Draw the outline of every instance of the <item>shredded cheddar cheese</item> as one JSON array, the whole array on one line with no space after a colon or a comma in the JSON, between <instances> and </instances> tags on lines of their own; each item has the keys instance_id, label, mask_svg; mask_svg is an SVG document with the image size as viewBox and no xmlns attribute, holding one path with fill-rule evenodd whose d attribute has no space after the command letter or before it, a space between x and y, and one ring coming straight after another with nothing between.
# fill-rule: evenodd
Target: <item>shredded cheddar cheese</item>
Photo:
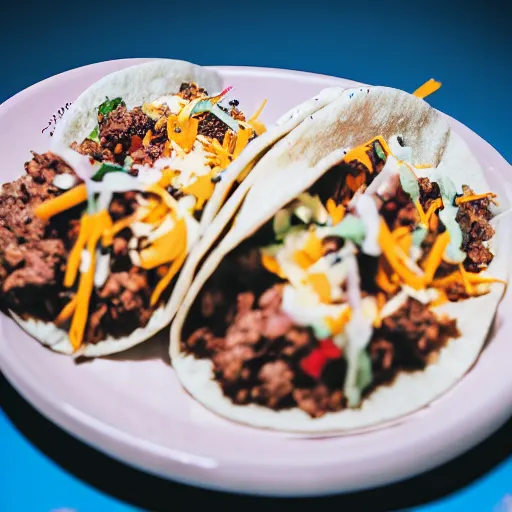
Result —
<instances>
[{"instance_id":1,"label":"shredded cheddar cheese","mask_svg":"<svg viewBox=\"0 0 512 512\"><path fill-rule=\"evenodd\" d=\"M311 230L308 237L305 245L302 250L314 263L322 257L323 253L322 241L318 238L314 231L315 230Z\"/></svg>"},{"instance_id":2,"label":"shredded cheddar cheese","mask_svg":"<svg viewBox=\"0 0 512 512\"><path fill-rule=\"evenodd\" d=\"M329 198L326 203L326 208L332 220L333 225L336 225L342 221L344 217L345 213L345 207L341 204L337 205L333 199Z\"/></svg>"},{"instance_id":3,"label":"shredded cheddar cheese","mask_svg":"<svg viewBox=\"0 0 512 512\"><path fill-rule=\"evenodd\" d=\"M352 312L351 308L347 307L337 318L325 317L324 320L328 327L332 335L336 335L342 332L352 316Z\"/></svg>"},{"instance_id":4,"label":"shredded cheddar cheese","mask_svg":"<svg viewBox=\"0 0 512 512\"><path fill-rule=\"evenodd\" d=\"M462 263L460 263L459 266L459 271L461 275L461 279L463 284L464 284L465 290L468 296L473 296L474 294L474 289L466 271Z\"/></svg>"},{"instance_id":5,"label":"shredded cheddar cheese","mask_svg":"<svg viewBox=\"0 0 512 512\"><path fill-rule=\"evenodd\" d=\"M82 252L90 236L93 229L93 219L88 214L84 214L81 219L80 224L80 228L78 237L71 251L68 259L63 283L66 288L70 288L74 283L79 269Z\"/></svg>"},{"instance_id":6,"label":"shredded cheddar cheese","mask_svg":"<svg viewBox=\"0 0 512 512\"><path fill-rule=\"evenodd\" d=\"M150 300L150 304L152 307L156 305L162 293L167 287L180 269L184 262L186 258L186 250L183 250L179 256L175 259L169 268L166 274L157 284L151 296Z\"/></svg>"},{"instance_id":7,"label":"shredded cheddar cheese","mask_svg":"<svg viewBox=\"0 0 512 512\"><path fill-rule=\"evenodd\" d=\"M107 210L103 210L90 217L92 228L87 244L87 250L89 254L90 263L88 269L85 273L81 274L78 289L76 295L76 306L69 330L69 339L75 352L81 346L85 329L87 323L90 299L94 283L96 248L97 244L103 232L112 223Z\"/></svg>"},{"instance_id":8,"label":"shredded cheddar cheese","mask_svg":"<svg viewBox=\"0 0 512 512\"><path fill-rule=\"evenodd\" d=\"M180 174L180 172L169 168L165 168L162 172L162 174L160 180L158 181L158 185L164 189L170 186L171 186L173 179Z\"/></svg>"},{"instance_id":9,"label":"shredded cheddar cheese","mask_svg":"<svg viewBox=\"0 0 512 512\"><path fill-rule=\"evenodd\" d=\"M262 254L261 258L261 262L264 268L270 272L274 274L283 279L287 278L286 277L277 261L274 257L264 254Z\"/></svg>"},{"instance_id":10,"label":"shredded cheddar cheese","mask_svg":"<svg viewBox=\"0 0 512 512\"><path fill-rule=\"evenodd\" d=\"M140 267L146 269L151 269L174 260L180 256L183 245L184 243L186 248L187 232L185 219L179 219L171 230L157 239L148 247L140 252Z\"/></svg>"},{"instance_id":11,"label":"shredded cheddar cheese","mask_svg":"<svg viewBox=\"0 0 512 512\"><path fill-rule=\"evenodd\" d=\"M113 224L110 228L105 230L105 231L102 235L102 244L104 247L108 247L113 244L113 239L116 234L129 227L136 222L144 220L147 215L153 210L151 209L141 207L136 212L129 216L121 219Z\"/></svg>"},{"instance_id":12,"label":"shredded cheddar cheese","mask_svg":"<svg viewBox=\"0 0 512 512\"><path fill-rule=\"evenodd\" d=\"M425 279L426 285L432 281L437 270L442 261L442 258L445 251L450 242L450 236L448 231L445 231L437 237L431 250L426 260L424 265Z\"/></svg>"},{"instance_id":13,"label":"shredded cheddar cheese","mask_svg":"<svg viewBox=\"0 0 512 512\"><path fill-rule=\"evenodd\" d=\"M195 210L202 210L206 201L208 201L214 192L215 186L211 178L211 174L205 174L207 175L198 176L193 183L183 188L182 190L184 194L190 194L196 197L197 201L196 200Z\"/></svg>"},{"instance_id":14,"label":"shredded cheddar cheese","mask_svg":"<svg viewBox=\"0 0 512 512\"><path fill-rule=\"evenodd\" d=\"M315 273L313 274L309 274L306 279L306 283L310 285L318 296L320 301L327 304L331 302L331 286L329 281L325 274L321 273Z\"/></svg>"},{"instance_id":15,"label":"shredded cheddar cheese","mask_svg":"<svg viewBox=\"0 0 512 512\"><path fill-rule=\"evenodd\" d=\"M168 138L177 144L187 153L191 151L193 147L197 137L199 121L195 118L186 118L182 120L176 114L171 114L167 119L167 128Z\"/></svg>"},{"instance_id":16,"label":"shredded cheddar cheese","mask_svg":"<svg viewBox=\"0 0 512 512\"><path fill-rule=\"evenodd\" d=\"M236 143L235 148L233 154L233 158L237 158L245 147L246 147L252 134L252 130L248 128L241 129L237 133L236 139Z\"/></svg>"},{"instance_id":17,"label":"shredded cheddar cheese","mask_svg":"<svg viewBox=\"0 0 512 512\"><path fill-rule=\"evenodd\" d=\"M433 79L430 79L425 83L413 92L413 95L419 98L423 99L428 96L435 92L441 87L442 83L438 82Z\"/></svg>"},{"instance_id":18,"label":"shredded cheddar cheese","mask_svg":"<svg viewBox=\"0 0 512 512\"><path fill-rule=\"evenodd\" d=\"M258 136L265 132L266 128L264 124L258 119L261 114L267 103L268 99L265 99L255 113L251 116L247 122L254 130Z\"/></svg>"},{"instance_id":19,"label":"shredded cheddar cheese","mask_svg":"<svg viewBox=\"0 0 512 512\"><path fill-rule=\"evenodd\" d=\"M377 295L377 314L375 319L372 325L376 328L380 328L382 324L382 321L381 312L386 303L386 296L383 292L378 292Z\"/></svg>"},{"instance_id":20,"label":"shredded cheddar cheese","mask_svg":"<svg viewBox=\"0 0 512 512\"><path fill-rule=\"evenodd\" d=\"M142 141L142 145L145 147L148 147L152 139L153 134L152 131L153 130L148 130Z\"/></svg>"},{"instance_id":21,"label":"shredded cheddar cheese","mask_svg":"<svg viewBox=\"0 0 512 512\"><path fill-rule=\"evenodd\" d=\"M177 201L163 188L159 184L155 184L155 183L148 186L146 190L148 192L157 195L168 208L172 210L177 210Z\"/></svg>"},{"instance_id":22,"label":"shredded cheddar cheese","mask_svg":"<svg viewBox=\"0 0 512 512\"><path fill-rule=\"evenodd\" d=\"M382 220L379 235L379 244L387 261L396 273L403 281L414 289L419 290L424 288L424 276L419 276L410 270L407 265L401 262L400 260L405 261L408 256L399 254L403 251L398 251L398 248L384 220Z\"/></svg>"},{"instance_id":23,"label":"shredded cheddar cheese","mask_svg":"<svg viewBox=\"0 0 512 512\"><path fill-rule=\"evenodd\" d=\"M165 158L167 158L171 156L172 152L171 148L171 144L169 140L166 140L164 144L164 148L162 153L162 157Z\"/></svg>"},{"instance_id":24,"label":"shredded cheddar cheese","mask_svg":"<svg viewBox=\"0 0 512 512\"><path fill-rule=\"evenodd\" d=\"M433 215L436 211L437 210L443 207L443 203L442 199L438 198L433 201L429 207L429 208L425 214L426 226L428 226Z\"/></svg>"},{"instance_id":25,"label":"shredded cheddar cheese","mask_svg":"<svg viewBox=\"0 0 512 512\"><path fill-rule=\"evenodd\" d=\"M58 315L54 321L55 324L59 326L66 322L71 317L75 310L78 301L77 298L77 294L75 294L71 300L67 303Z\"/></svg>"},{"instance_id":26,"label":"shredded cheddar cheese","mask_svg":"<svg viewBox=\"0 0 512 512\"><path fill-rule=\"evenodd\" d=\"M87 200L87 190L85 184L81 184L65 192L59 196L49 200L36 207L34 211L35 216L44 221L48 220L52 217L62 212L80 204Z\"/></svg>"},{"instance_id":27,"label":"shredded cheddar cheese","mask_svg":"<svg viewBox=\"0 0 512 512\"><path fill-rule=\"evenodd\" d=\"M464 203L478 200L488 198L492 200L497 197L497 194L489 192L489 193L478 194L464 195L460 197L456 198L455 202L457 206L458 206Z\"/></svg>"},{"instance_id":28,"label":"shredded cheddar cheese","mask_svg":"<svg viewBox=\"0 0 512 512\"><path fill-rule=\"evenodd\" d=\"M397 290L399 286L398 282L393 282L385 271L384 266L382 261L379 261L378 268L376 278L376 283L379 288L389 295L393 295Z\"/></svg>"}]
</instances>

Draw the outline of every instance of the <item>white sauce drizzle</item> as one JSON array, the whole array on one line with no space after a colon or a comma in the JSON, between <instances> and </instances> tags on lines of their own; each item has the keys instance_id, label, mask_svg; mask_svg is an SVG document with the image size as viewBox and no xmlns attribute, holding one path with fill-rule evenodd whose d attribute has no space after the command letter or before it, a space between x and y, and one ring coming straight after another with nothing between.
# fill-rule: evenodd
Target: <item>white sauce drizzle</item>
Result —
<instances>
[{"instance_id":1,"label":"white sauce drizzle","mask_svg":"<svg viewBox=\"0 0 512 512\"><path fill-rule=\"evenodd\" d=\"M80 267L79 268L80 273L85 273L89 270L91 262L91 258L88 250L84 249L81 253Z\"/></svg>"},{"instance_id":2,"label":"white sauce drizzle","mask_svg":"<svg viewBox=\"0 0 512 512\"><path fill-rule=\"evenodd\" d=\"M362 243L361 248L365 254L376 257L381 254L381 248L378 241L380 229L380 218L376 203L373 197L363 194L358 194L356 193L352 201L357 214L361 219L365 227L365 236Z\"/></svg>"},{"instance_id":3,"label":"white sauce drizzle","mask_svg":"<svg viewBox=\"0 0 512 512\"><path fill-rule=\"evenodd\" d=\"M96 288L101 288L105 283L110 271L110 260L111 258L110 253L105 254L101 254L101 250L96 250L96 262L94 278L94 284Z\"/></svg>"},{"instance_id":4,"label":"white sauce drizzle","mask_svg":"<svg viewBox=\"0 0 512 512\"><path fill-rule=\"evenodd\" d=\"M354 249L353 253L345 258L348 266L347 283L347 290L348 302L351 308L351 318L346 327L345 332L347 339L347 344L345 354L347 361L347 372L344 385L344 392L349 402L349 406L354 407L360 402L361 396L361 391L357 387L358 363L360 352L365 349L373 333L373 329L371 324L363 313L361 296L359 271Z\"/></svg>"},{"instance_id":5,"label":"white sauce drizzle","mask_svg":"<svg viewBox=\"0 0 512 512\"><path fill-rule=\"evenodd\" d=\"M77 182L76 177L68 173L59 174L54 177L53 181L53 185L62 190L68 190L72 188Z\"/></svg>"}]
</instances>

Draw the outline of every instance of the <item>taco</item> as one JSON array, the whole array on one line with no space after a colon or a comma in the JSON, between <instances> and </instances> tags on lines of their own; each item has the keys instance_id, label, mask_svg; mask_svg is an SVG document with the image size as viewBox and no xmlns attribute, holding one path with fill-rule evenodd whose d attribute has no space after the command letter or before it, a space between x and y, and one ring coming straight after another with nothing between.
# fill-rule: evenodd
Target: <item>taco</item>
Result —
<instances>
[{"instance_id":1,"label":"taco","mask_svg":"<svg viewBox=\"0 0 512 512\"><path fill-rule=\"evenodd\" d=\"M91 86L74 102L55 131L54 140L106 164L113 163L135 172L143 172L148 169L171 170L173 174L169 176L169 186L178 191L189 189L197 198L201 210L200 233L204 232L217 212L241 181L247 176L257 160L265 150L299 123L304 118L339 96L342 88L330 88L286 114L268 131L259 118L266 104L266 99L251 117L246 117L239 108L239 101L229 97L233 92L233 86L223 87L220 75L211 69L178 60L160 59L132 66L108 75Z\"/></svg>"},{"instance_id":2,"label":"taco","mask_svg":"<svg viewBox=\"0 0 512 512\"><path fill-rule=\"evenodd\" d=\"M342 89L331 88L299 106L267 130L255 117L246 121L235 100L227 107L220 106L224 95L210 97L204 87L220 91L221 79L215 72L186 63L162 60L123 70L106 77L87 90L77 99L54 135L52 151L35 155L25 166L26 174L15 181L3 185L0 197L0 306L34 337L54 350L77 356L95 357L125 350L149 338L170 322L188 281L177 287L177 279L188 256L201 236L201 224L209 215L214 216L231 193L265 151L308 115L339 96ZM192 272L196 265L189 264L186 272Z\"/></svg>"},{"instance_id":3,"label":"taco","mask_svg":"<svg viewBox=\"0 0 512 512\"><path fill-rule=\"evenodd\" d=\"M448 390L470 369L480 354L507 280L507 246L500 225L507 199L500 197L500 207L471 151L440 114L421 99L397 90L381 87L345 90L340 98L305 121L286 137L288 150L276 146L264 157L269 167L253 170L255 179L229 231L204 261L171 326L171 362L183 386L201 403L221 416L257 427L301 433L343 433L389 423L428 404Z\"/></svg>"}]
</instances>

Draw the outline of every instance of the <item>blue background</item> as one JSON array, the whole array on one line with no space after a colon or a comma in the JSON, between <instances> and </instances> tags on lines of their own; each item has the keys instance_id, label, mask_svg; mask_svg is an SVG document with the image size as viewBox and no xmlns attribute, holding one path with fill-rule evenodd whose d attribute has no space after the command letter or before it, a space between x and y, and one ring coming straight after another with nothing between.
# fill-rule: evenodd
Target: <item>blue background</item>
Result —
<instances>
[{"instance_id":1,"label":"blue background","mask_svg":"<svg viewBox=\"0 0 512 512\"><path fill-rule=\"evenodd\" d=\"M428 1L419 3L362 1L346 2L323 0L284 2L262 0L255 2L158 1L90 2L73 5L61 1L32 3L19 1L4 5L0 14L0 54L4 65L0 83L0 101L45 78L68 69L103 60L134 57L164 57L179 58L206 65L242 65L289 68L340 76L372 84L388 85L411 91L430 77L443 81L443 88L428 100L437 108L460 120L496 147L508 161L512 161L510 138L512 63L511 55L510 2ZM154 510L170 510L178 499L188 500L191 509L214 506L225 509L246 507L249 499L189 489L150 477L115 462L66 435L36 412L0 377L0 512L45 512L65 506L81 512L130 511L136 506ZM512 490L512 421L493 437L455 461L415 479L386 488L338 498L293 501L294 508L310 510L315 507L355 510L481 511L497 511L499 504ZM276 500L257 500L268 509L280 509L285 502Z\"/></svg>"}]
</instances>

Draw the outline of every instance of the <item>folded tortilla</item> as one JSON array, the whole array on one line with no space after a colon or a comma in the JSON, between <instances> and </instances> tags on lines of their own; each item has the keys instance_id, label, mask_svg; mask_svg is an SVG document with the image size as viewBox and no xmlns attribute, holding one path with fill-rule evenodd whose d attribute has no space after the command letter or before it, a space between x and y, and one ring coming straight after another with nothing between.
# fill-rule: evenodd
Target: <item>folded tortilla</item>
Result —
<instances>
[{"instance_id":1,"label":"folded tortilla","mask_svg":"<svg viewBox=\"0 0 512 512\"><path fill-rule=\"evenodd\" d=\"M150 338L170 322L187 289L200 260L193 248L198 244L201 254L206 253L222 232L208 229L213 219L222 210L217 225L227 224L241 201L249 184L252 180L251 171L257 161L277 142L307 117L342 95L343 89L334 87L321 91L319 95L304 102L288 112L247 145L236 159L221 172L221 177L202 212L198 222L194 227L196 238L194 244L188 244L188 256L167 302L155 309L146 325L121 338L109 336L99 342L84 343L77 352L70 342L67 329L33 318L24 318L11 311L12 316L28 333L55 351L89 357L96 357L123 351ZM106 76L94 84L79 96L58 126L53 138L52 151L63 158L76 170L82 166L84 157L68 149L71 144L82 141L98 126L98 106L107 99L122 98L128 110L149 103L162 96L175 93L183 82L192 82L205 89L211 94L220 93L223 86L221 76L213 70L182 61L159 59L143 64L129 67ZM229 198L231 203L222 208Z\"/></svg>"},{"instance_id":2,"label":"folded tortilla","mask_svg":"<svg viewBox=\"0 0 512 512\"><path fill-rule=\"evenodd\" d=\"M418 177L449 177L458 191L466 184L478 195L490 191L483 171L465 143L450 127L444 118L424 101L401 91L383 87L346 89L338 99L304 121L265 155L253 171L254 182L249 189L229 231L207 256L184 298L171 327L170 352L173 367L185 389L204 406L227 419L257 427L306 434L342 434L372 428L396 421L424 407L445 393L467 373L476 361L483 347L505 287L497 281L491 284L489 293L457 302L447 302L431 309L438 315L446 314L457 322L459 336L451 338L438 352L437 359L421 370L398 374L392 382L379 386L356 407L326 413L316 419L298 407L275 409L253 403L238 405L225 395L214 374L212 360L207 356L199 358L187 353L182 346L191 330L199 328L202 324L191 325L193 309L198 310L202 292L231 252L263 235L261 231L280 209L284 208L330 173L334 173L350 151L377 137L383 137L398 160L403 160L413 167ZM487 271L492 277L507 281L510 249L506 228L509 210L509 198L499 196L500 206L493 209L495 233L489 243L495 256ZM227 291L232 283L226 282L223 289ZM210 229L216 230L215 220Z\"/></svg>"}]
</instances>

